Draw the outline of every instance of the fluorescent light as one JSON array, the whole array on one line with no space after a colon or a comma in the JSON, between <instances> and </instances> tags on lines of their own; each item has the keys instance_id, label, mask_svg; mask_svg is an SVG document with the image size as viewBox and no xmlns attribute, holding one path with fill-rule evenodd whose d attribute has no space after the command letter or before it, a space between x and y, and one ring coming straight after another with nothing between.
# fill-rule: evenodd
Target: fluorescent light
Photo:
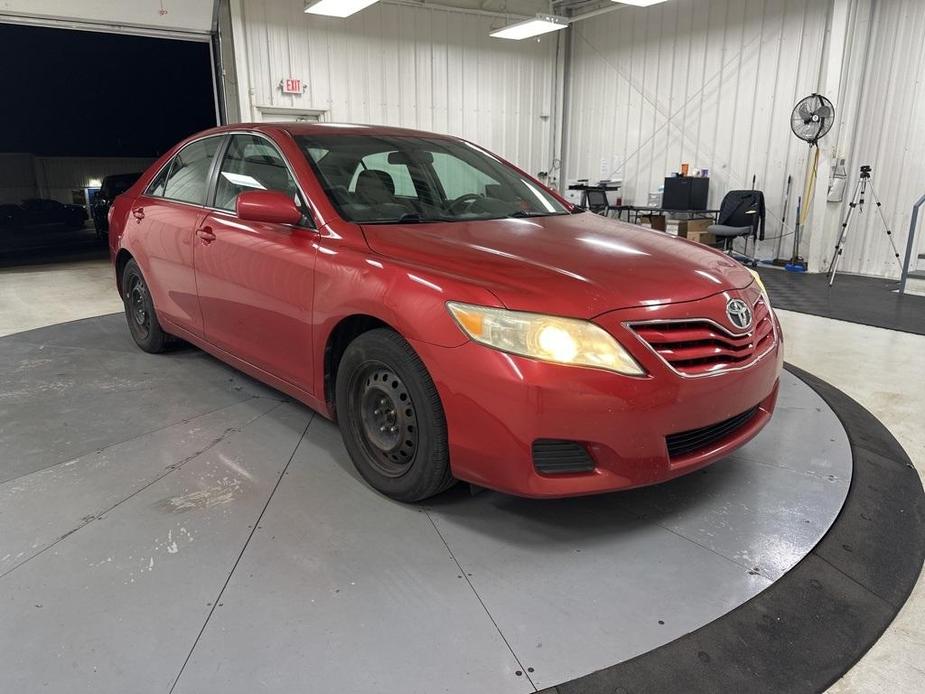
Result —
<instances>
[{"instance_id":1,"label":"fluorescent light","mask_svg":"<svg viewBox=\"0 0 925 694\"><path fill-rule=\"evenodd\" d=\"M318 0L311 2L304 9L305 13L343 18L349 16L374 4L377 0Z\"/></svg>"},{"instance_id":2,"label":"fluorescent light","mask_svg":"<svg viewBox=\"0 0 925 694\"><path fill-rule=\"evenodd\" d=\"M622 4L630 5L640 7L646 7L661 3L668 0L611 0L614 2L618 2Z\"/></svg>"},{"instance_id":3,"label":"fluorescent light","mask_svg":"<svg viewBox=\"0 0 925 694\"><path fill-rule=\"evenodd\" d=\"M566 18L548 15L537 15L537 17L507 26L490 33L490 37L520 40L563 29L569 25Z\"/></svg>"}]
</instances>

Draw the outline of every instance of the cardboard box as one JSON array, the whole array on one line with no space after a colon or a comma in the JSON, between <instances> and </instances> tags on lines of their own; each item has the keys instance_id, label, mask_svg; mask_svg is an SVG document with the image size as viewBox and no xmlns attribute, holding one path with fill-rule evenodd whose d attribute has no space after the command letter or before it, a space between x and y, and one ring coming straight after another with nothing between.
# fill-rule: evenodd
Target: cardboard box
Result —
<instances>
[{"instance_id":1,"label":"cardboard box","mask_svg":"<svg viewBox=\"0 0 925 694\"><path fill-rule=\"evenodd\" d=\"M666 218L663 214L644 215L640 214L638 220L640 224L644 224L648 223L653 230L666 231Z\"/></svg>"},{"instance_id":2,"label":"cardboard box","mask_svg":"<svg viewBox=\"0 0 925 694\"><path fill-rule=\"evenodd\" d=\"M711 217L708 219L696 219L679 221L677 225L678 235L687 238L691 232L704 233L708 227L714 223Z\"/></svg>"},{"instance_id":3,"label":"cardboard box","mask_svg":"<svg viewBox=\"0 0 925 694\"><path fill-rule=\"evenodd\" d=\"M706 230L714 223L712 219L693 219L678 222L678 235L692 241L709 245L716 245L716 237Z\"/></svg>"},{"instance_id":4,"label":"cardboard box","mask_svg":"<svg viewBox=\"0 0 925 694\"><path fill-rule=\"evenodd\" d=\"M712 246L717 245L717 240L714 234L704 231L689 231L686 237L689 240L699 243Z\"/></svg>"}]
</instances>

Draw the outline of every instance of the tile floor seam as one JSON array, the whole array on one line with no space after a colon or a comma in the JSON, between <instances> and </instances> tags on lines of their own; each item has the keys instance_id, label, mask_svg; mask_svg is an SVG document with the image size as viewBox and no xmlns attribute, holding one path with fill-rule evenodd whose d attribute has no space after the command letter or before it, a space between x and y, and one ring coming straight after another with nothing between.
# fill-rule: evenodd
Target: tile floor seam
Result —
<instances>
[{"instance_id":1,"label":"tile floor seam","mask_svg":"<svg viewBox=\"0 0 925 694\"><path fill-rule=\"evenodd\" d=\"M152 434L157 433L177 425L190 423L198 419L253 400L264 399L275 400L271 398L265 398L261 396L251 396L241 400L233 402L211 410L169 423L164 426L142 432L132 437L107 444L101 447L84 451L79 454L5 480L0 481L0 488L7 484L11 483L37 473L49 470L94 453L101 453L113 447L128 443ZM278 401L278 405L267 412L283 404L288 401Z\"/></svg>"},{"instance_id":2,"label":"tile floor seam","mask_svg":"<svg viewBox=\"0 0 925 694\"><path fill-rule=\"evenodd\" d=\"M672 534L681 539L691 543L704 550L739 568L744 569L748 575L756 575L769 581L769 585L773 584L777 579L766 576L761 570L756 570L758 567L749 567L731 558L726 556L718 551L702 544L693 539L681 534L651 517L647 517L629 509L625 511L642 521L650 520L658 527Z\"/></svg>"},{"instance_id":3,"label":"tile floor seam","mask_svg":"<svg viewBox=\"0 0 925 694\"><path fill-rule=\"evenodd\" d=\"M55 540L2 573L0 573L0 581L19 568L48 551L97 520L101 520L104 516L160 481L218 445L233 433L239 432L249 425L272 412L282 405L282 403L240 425L226 429L222 434L200 450L167 467L166 471L102 511L86 516L84 521L71 530L61 535Z\"/></svg>"},{"instance_id":4,"label":"tile floor seam","mask_svg":"<svg viewBox=\"0 0 925 694\"><path fill-rule=\"evenodd\" d=\"M24 331L21 333L15 333L4 335L0 335L3 339L16 344L26 346L35 347L42 351L46 348L50 348L82 352L101 352L109 354L126 354L131 353L127 350L123 349L115 349L97 346L87 347L36 342L16 337L31 331ZM36 328L36 330L42 330L45 328Z\"/></svg>"},{"instance_id":5,"label":"tile floor seam","mask_svg":"<svg viewBox=\"0 0 925 694\"><path fill-rule=\"evenodd\" d=\"M173 694L183 674L223 595L232 577L258 528L260 523L277 491L304 439L310 426L314 420L316 415L315 411L309 411L309 418L286 463L283 467L276 482L271 490L263 507L254 522L249 533L218 594L212 603L211 608L204 622L178 672L174 681L169 690L168 694Z\"/></svg>"},{"instance_id":6,"label":"tile floor seam","mask_svg":"<svg viewBox=\"0 0 925 694\"><path fill-rule=\"evenodd\" d=\"M749 458L747 460L749 464L753 464L765 467L783 470L823 482L830 481L827 474L795 469L786 465L777 464ZM851 478L848 478L850 483Z\"/></svg>"},{"instance_id":7,"label":"tile floor seam","mask_svg":"<svg viewBox=\"0 0 925 694\"><path fill-rule=\"evenodd\" d=\"M427 508L421 508L422 511L430 522L435 532L445 547L449 555L460 571L460 575L467 583L470 589L477 599L507 648L519 666L521 672L533 688L535 693L539 690L519 657L504 634L497 622L471 581L470 576L463 567L453 552Z\"/></svg>"},{"instance_id":8,"label":"tile floor seam","mask_svg":"<svg viewBox=\"0 0 925 694\"><path fill-rule=\"evenodd\" d=\"M115 315L120 315L122 311L116 311L114 312L98 314L77 318L71 320L54 323L54 325L59 325L63 326L84 321L92 321L97 319ZM39 330L46 326L41 326L33 328L28 328L24 330L20 330L16 332L0 335L0 337L5 337L14 338L19 335L24 335L24 334ZM0 271L0 275L5 274Z\"/></svg>"}]
</instances>

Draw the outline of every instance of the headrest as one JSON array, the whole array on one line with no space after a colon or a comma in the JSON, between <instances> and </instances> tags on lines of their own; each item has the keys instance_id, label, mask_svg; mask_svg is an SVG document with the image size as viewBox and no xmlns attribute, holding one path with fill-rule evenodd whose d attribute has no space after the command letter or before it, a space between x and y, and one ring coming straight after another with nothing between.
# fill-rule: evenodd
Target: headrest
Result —
<instances>
[{"instance_id":1,"label":"headrest","mask_svg":"<svg viewBox=\"0 0 925 694\"><path fill-rule=\"evenodd\" d=\"M384 171L367 169L362 171L359 175L357 181L355 191L358 196L371 203L386 202L391 201L395 193L395 185L391 175Z\"/></svg>"}]
</instances>

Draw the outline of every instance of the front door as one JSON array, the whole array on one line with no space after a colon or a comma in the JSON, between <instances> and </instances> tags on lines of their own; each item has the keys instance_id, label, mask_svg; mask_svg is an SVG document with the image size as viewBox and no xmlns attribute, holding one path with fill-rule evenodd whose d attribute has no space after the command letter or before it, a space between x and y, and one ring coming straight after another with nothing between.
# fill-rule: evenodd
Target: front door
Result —
<instances>
[{"instance_id":1,"label":"front door","mask_svg":"<svg viewBox=\"0 0 925 694\"><path fill-rule=\"evenodd\" d=\"M240 220L234 211L238 193L248 190L278 190L297 198L300 206L304 205L286 162L273 144L260 136L240 134L232 136L217 174L214 207L200 224L195 243L195 269L205 337L211 343L261 369L311 392L314 385L312 380L311 319L316 233L309 228Z\"/></svg>"}]
</instances>

